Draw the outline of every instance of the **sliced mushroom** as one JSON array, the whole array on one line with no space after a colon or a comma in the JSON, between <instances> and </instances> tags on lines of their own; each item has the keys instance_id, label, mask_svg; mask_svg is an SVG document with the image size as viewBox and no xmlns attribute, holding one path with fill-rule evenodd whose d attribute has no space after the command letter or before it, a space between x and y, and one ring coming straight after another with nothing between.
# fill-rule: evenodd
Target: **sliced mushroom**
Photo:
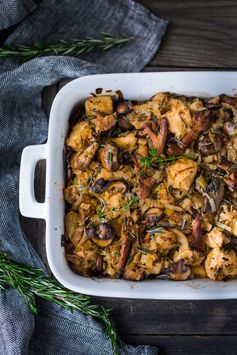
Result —
<instances>
[{"instance_id":1,"label":"sliced mushroom","mask_svg":"<svg viewBox=\"0 0 237 355\"><path fill-rule=\"evenodd\" d=\"M192 129L195 134L193 135L196 136L200 134L200 133L206 130L210 127L211 122L211 118L210 113L208 110L203 110L205 111L199 111L195 113L192 119L192 123L193 123ZM187 137L183 139L183 142L187 144L190 144L188 137Z\"/></svg>"},{"instance_id":2,"label":"sliced mushroom","mask_svg":"<svg viewBox=\"0 0 237 355\"><path fill-rule=\"evenodd\" d=\"M202 155L206 156L215 154L217 153L221 150L223 146L223 142L220 136L216 134L213 134L209 133L209 134L204 136L200 139L198 144L198 148Z\"/></svg>"},{"instance_id":3,"label":"sliced mushroom","mask_svg":"<svg viewBox=\"0 0 237 355\"><path fill-rule=\"evenodd\" d=\"M133 129L134 128L130 123L126 116L122 115L119 115L118 118L118 125L121 129L126 131L129 130Z\"/></svg>"},{"instance_id":4,"label":"sliced mushroom","mask_svg":"<svg viewBox=\"0 0 237 355\"><path fill-rule=\"evenodd\" d=\"M127 114L131 112L132 110L132 106L130 102L128 101L122 101L124 102L119 102L117 106L116 107L116 113L119 114Z\"/></svg>"},{"instance_id":5,"label":"sliced mushroom","mask_svg":"<svg viewBox=\"0 0 237 355\"><path fill-rule=\"evenodd\" d=\"M149 197L150 197L153 188L156 183L156 180L151 177L143 176L139 176L138 181L138 195L141 199L145 199Z\"/></svg>"},{"instance_id":6,"label":"sliced mushroom","mask_svg":"<svg viewBox=\"0 0 237 355\"><path fill-rule=\"evenodd\" d=\"M128 182L123 179L122 179L107 181L102 178L101 178L97 180L91 188L92 191L100 194L104 192L105 190L114 188L118 192L126 193L128 191L129 187Z\"/></svg>"},{"instance_id":7,"label":"sliced mushroom","mask_svg":"<svg viewBox=\"0 0 237 355\"><path fill-rule=\"evenodd\" d=\"M176 281L183 281L188 279L191 275L191 268L187 265L183 259L182 259L177 262L173 263L172 264L170 267L163 269L163 270L156 278L164 280L170 279Z\"/></svg>"},{"instance_id":8,"label":"sliced mushroom","mask_svg":"<svg viewBox=\"0 0 237 355\"><path fill-rule=\"evenodd\" d=\"M101 274L103 271L103 256L100 254L98 254L96 259L95 270L96 274Z\"/></svg>"},{"instance_id":9,"label":"sliced mushroom","mask_svg":"<svg viewBox=\"0 0 237 355\"><path fill-rule=\"evenodd\" d=\"M92 160L97 151L99 147L99 143L95 142L93 143L82 152L84 153L78 153L74 155L71 161L71 165L72 169L79 169L79 170L84 172L87 168Z\"/></svg>"},{"instance_id":10,"label":"sliced mushroom","mask_svg":"<svg viewBox=\"0 0 237 355\"><path fill-rule=\"evenodd\" d=\"M179 281L183 281L188 279L191 274L191 270L189 266L184 263L186 262L182 259L177 262L178 263L173 263L171 267L170 273L170 277L172 280Z\"/></svg>"},{"instance_id":11,"label":"sliced mushroom","mask_svg":"<svg viewBox=\"0 0 237 355\"><path fill-rule=\"evenodd\" d=\"M186 145L182 144L181 146L180 144L171 142L171 143L168 144L168 151L167 149L168 155L172 155L179 156L183 154L186 148Z\"/></svg>"},{"instance_id":12,"label":"sliced mushroom","mask_svg":"<svg viewBox=\"0 0 237 355\"><path fill-rule=\"evenodd\" d=\"M142 222L143 225L145 225L145 229L150 229L154 227L165 217L165 213L161 210L157 208L152 208L147 211L144 219Z\"/></svg>"},{"instance_id":13,"label":"sliced mushroom","mask_svg":"<svg viewBox=\"0 0 237 355\"><path fill-rule=\"evenodd\" d=\"M220 96L221 102L223 102L229 104L231 106L237 107L237 98L235 97L231 97L227 95L223 94L221 95Z\"/></svg>"},{"instance_id":14,"label":"sliced mushroom","mask_svg":"<svg viewBox=\"0 0 237 355\"><path fill-rule=\"evenodd\" d=\"M114 235L114 233L111 226L107 223L100 223L97 227L93 227L87 230L87 235L88 237L92 242L100 247L107 247L112 242Z\"/></svg>"},{"instance_id":15,"label":"sliced mushroom","mask_svg":"<svg viewBox=\"0 0 237 355\"><path fill-rule=\"evenodd\" d=\"M93 192L101 194L102 193L106 190L106 187L108 182L102 178L101 178L97 180L96 180L92 186L91 189Z\"/></svg>"},{"instance_id":16,"label":"sliced mushroom","mask_svg":"<svg viewBox=\"0 0 237 355\"><path fill-rule=\"evenodd\" d=\"M197 213L192 223L193 232L189 240L189 244L191 249L201 252L204 252L205 250L205 243L204 243L202 234L201 230L201 226L202 220L200 215L198 214Z\"/></svg>"},{"instance_id":17,"label":"sliced mushroom","mask_svg":"<svg viewBox=\"0 0 237 355\"><path fill-rule=\"evenodd\" d=\"M234 114L232 110L232 109L225 107L224 106L223 111L224 111L226 120L232 120L234 118Z\"/></svg>"},{"instance_id":18,"label":"sliced mushroom","mask_svg":"<svg viewBox=\"0 0 237 355\"><path fill-rule=\"evenodd\" d=\"M157 155L163 154L164 150L168 132L168 126L166 118L162 118L160 122L160 128L159 133L155 133L153 129L152 124L151 122L146 122L143 127L144 127L145 132L147 133L150 138L152 142L153 147L157 150Z\"/></svg>"},{"instance_id":19,"label":"sliced mushroom","mask_svg":"<svg viewBox=\"0 0 237 355\"><path fill-rule=\"evenodd\" d=\"M117 171L120 167L121 159L122 161L121 153L116 143L109 143L111 144L107 144L100 149L99 152L99 157L104 168L108 169L110 171Z\"/></svg>"},{"instance_id":20,"label":"sliced mushroom","mask_svg":"<svg viewBox=\"0 0 237 355\"><path fill-rule=\"evenodd\" d=\"M133 167L135 174L136 174L138 175L140 171L140 169L138 161L136 156L134 155L136 154L132 154L131 157L131 161L133 165Z\"/></svg>"},{"instance_id":21,"label":"sliced mushroom","mask_svg":"<svg viewBox=\"0 0 237 355\"><path fill-rule=\"evenodd\" d=\"M206 190L204 202L204 207L203 212L208 214L211 213L216 213L219 207L224 196L225 189L223 181L219 179L215 178L209 183Z\"/></svg>"},{"instance_id":22,"label":"sliced mushroom","mask_svg":"<svg viewBox=\"0 0 237 355\"><path fill-rule=\"evenodd\" d=\"M236 123L232 121L226 121L224 124L224 129L229 136L229 137L233 137L233 136L237 135L237 123Z\"/></svg>"}]
</instances>

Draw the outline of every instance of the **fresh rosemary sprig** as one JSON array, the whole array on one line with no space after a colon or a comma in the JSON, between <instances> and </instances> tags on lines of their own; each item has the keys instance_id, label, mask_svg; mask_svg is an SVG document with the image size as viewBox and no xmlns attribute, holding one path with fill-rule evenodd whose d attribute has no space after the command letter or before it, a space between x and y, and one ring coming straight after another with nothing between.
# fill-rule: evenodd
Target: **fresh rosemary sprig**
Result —
<instances>
[{"instance_id":1,"label":"fresh rosemary sprig","mask_svg":"<svg viewBox=\"0 0 237 355\"><path fill-rule=\"evenodd\" d=\"M5 253L0 253L0 290L3 290L7 285L17 290L25 299L26 304L28 304L32 312L36 315L37 309L35 297L40 297L44 299L58 304L71 311L76 310L88 315L99 319L104 324L107 334L111 341L113 352L116 355L120 353L120 342L115 330L109 318L110 310L98 305L92 304L89 296L75 293L63 288L53 277L49 277L44 274L42 270L16 263L10 260Z\"/></svg>"},{"instance_id":2,"label":"fresh rosemary sprig","mask_svg":"<svg viewBox=\"0 0 237 355\"><path fill-rule=\"evenodd\" d=\"M0 58L15 57L19 57L24 60L28 60L35 57L39 56L58 55L80 55L84 53L87 53L95 49L106 51L114 47L118 47L125 44L134 38L121 35L114 35L102 32L98 38L86 37L82 39L76 39L68 42L63 40L53 43L45 44L37 43L31 47L23 45L19 45L15 47L9 45L3 46L0 50Z\"/></svg>"}]
</instances>

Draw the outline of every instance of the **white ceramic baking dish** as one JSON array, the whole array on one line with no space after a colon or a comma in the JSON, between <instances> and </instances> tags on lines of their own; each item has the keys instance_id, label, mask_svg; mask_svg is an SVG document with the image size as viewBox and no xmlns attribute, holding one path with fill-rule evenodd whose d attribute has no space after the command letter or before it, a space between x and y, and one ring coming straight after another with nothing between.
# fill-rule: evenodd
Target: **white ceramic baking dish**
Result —
<instances>
[{"instance_id":1,"label":"white ceramic baking dish","mask_svg":"<svg viewBox=\"0 0 237 355\"><path fill-rule=\"evenodd\" d=\"M42 145L29 146L24 149L22 154L20 176L20 210L23 215L28 217L46 219L46 248L49 265L56 278L67 288L80 293L102 296L147 299L216 299L237 298L237 280L225 282L215 282L205 279L178 282L165 280L149 280L138 282L119 280L88 278L73 273L66 261L64 254L64 249L61 245L61 236L64 232L64 204L62 191L64 184L64 174L63 153L65 138L68 131L68 119L72 110L78 102L83 102L87 96L97 88L116 90L120 89L127 99L143 100L148 98L158 91L170 91L181 94L207 97L223 93L232 95L237 87L237 72L165 72L159 73L114 74L86 76L72 81L61 89L55 98L50 114L48 142ZM37 203L34 194L34 174L36 163L42 159L46 159L46 194L44 203Z\"/></svg>"}]
</instances>

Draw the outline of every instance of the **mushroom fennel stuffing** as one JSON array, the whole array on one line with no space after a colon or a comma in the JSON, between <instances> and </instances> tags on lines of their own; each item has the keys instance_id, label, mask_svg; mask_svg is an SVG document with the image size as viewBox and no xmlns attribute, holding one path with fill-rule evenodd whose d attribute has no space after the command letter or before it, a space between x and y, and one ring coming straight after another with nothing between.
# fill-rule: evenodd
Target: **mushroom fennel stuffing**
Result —
<instances>
[{"instance_id":1,"label":"mushroom fennel stuffing","mask_svg":"<svg viewBox=\"0 0 237 355\"><path fill-rule=\"evenodd\" d=\"M86 99L84 107L70 121L70 131L66 141L66 186L64 190L66 205L65 228L66 241L65 246L67 259L73 271L86 276L99 276L139 281L151 277L159 279L183 280L195 278L209 278L213 280L225 280L237 277L237 97L222 95L207 99L183 96L170 93L158 93L145 102L124 101L121 91L113 94L112 91L98 95L93 94Z\"/></svg>"}]
</instances>

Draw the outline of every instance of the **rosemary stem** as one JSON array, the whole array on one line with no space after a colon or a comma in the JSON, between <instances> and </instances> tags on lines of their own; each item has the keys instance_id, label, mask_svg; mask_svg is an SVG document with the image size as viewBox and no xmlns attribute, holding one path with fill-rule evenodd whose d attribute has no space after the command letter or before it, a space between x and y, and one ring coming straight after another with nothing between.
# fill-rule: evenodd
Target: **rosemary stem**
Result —
<instances>
[{"instance_id":1,"label":"rosemary stem","mask_svg":"<svg viewBox=\"0 0 237 355\"><path fill-rule=\"evenodd\" d=\"M19 45L15 47L13 46L7 45L0 48L0 58L14 57L18 57L24 59L24 60L33 58L37 56L50 55L79 55L90 52L95 49L98 49L102 51L106 51L110 49L115 47L119 47L134 39L134 38L121 35L113 35L106 33L102 32L98 38L86 37L86 38L69 41L65 41L61 40L55 43L51 43L47 44L37 43L33 46L29 46Z\"/></svg>"},{"instance_id":2,"label":"rosemary stem","mask_svg":"<svg viewBox=\"0 0 237 355\"><path fill-rule=\"evenodd\" d=\"M115 354L119 354L120 342L115 330L109 318L110 310L92 303L90 297L86 295L78 294L63 288L55 278L46 276L42 270L16 263L8 259L6 254L0 252L0 290L3 290L7 285L17 290L21 295L25 297L25 301L29 306L32 312L36 315L37 311L35 297L40 297L44 299L55 303L71 311L76 310L100 320L105 327L107 335L110 339L114 355Z\"/></svg>"}]
</instances>

